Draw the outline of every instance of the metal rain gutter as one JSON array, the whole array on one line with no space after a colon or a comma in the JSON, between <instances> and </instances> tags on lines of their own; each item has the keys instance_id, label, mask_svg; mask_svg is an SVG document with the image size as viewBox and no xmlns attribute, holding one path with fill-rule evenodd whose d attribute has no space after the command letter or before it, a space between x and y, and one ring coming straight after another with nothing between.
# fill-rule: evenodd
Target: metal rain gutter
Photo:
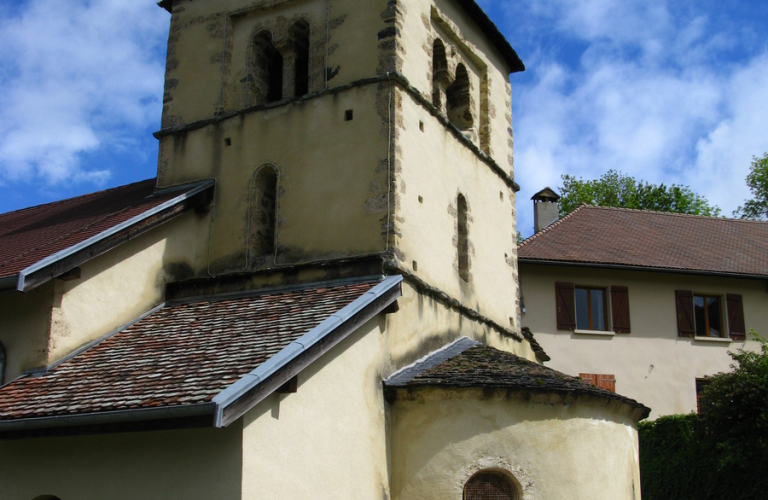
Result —
<instances>
[{"instance_id":1,"label":"metal rain gutter","mask_svg":"<svg viewBox=\"0 0 768 500\"><path fill-rule=\"evenodd\" d=\"M252 393L266 380L272 378L302 355L308 353L315 346L321 347L320 352L312 353L297 371L318 358L325 352L342 340L346 335L342 334L328 343L328 338L345 326L352 326L346 334L352 333L357 327L377 314L400 296L401 292L399 286L403 279L400 275L388 277L357 299L331 316L304 335L291 343L275 355L248 374L219 393L212 400L216 405L214 420L214 427L224 427L257 404L272 392L266 390L248 402L246 407L239 408L236 415L229 416L225 419L224 412L242 398ZM365 314L368 308L392 292L396 286L397 292L391 300L381 303L373 310ZM279 384L273 381L273 385Z\"/></svg>"},{"instance_id":2,"label":"metal rain gutter","mask_svg":"<svg viewBox=\"0 0 768 500\"><path fill-rule=\"evenodd\" d=\"M17 276L16 287L17 291L25 291L25 281L26 277L65 258L85 249L138 223L179 203L196 195L215 185L215 181L208 180L201 183L196 187L180 195L134 217L72 246L51 255L20 271Z\"/></svg>"}]
</instances>

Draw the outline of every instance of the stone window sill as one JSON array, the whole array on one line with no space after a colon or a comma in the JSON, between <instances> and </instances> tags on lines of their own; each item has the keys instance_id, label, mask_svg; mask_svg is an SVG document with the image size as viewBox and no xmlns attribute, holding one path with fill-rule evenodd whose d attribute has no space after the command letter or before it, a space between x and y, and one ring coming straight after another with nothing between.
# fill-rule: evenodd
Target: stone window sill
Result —
<instances>
[{"instance_id":1,"label":"stone window sill","mask_svg":"<svg viewBox=\"0 0 768 500\"><path fill-rule=\"evenodd\" d=\"M729 338L709 337L696 336L694 339L696 341L722 343L731 343L733 339Z\"/></svg>"},{"instance_id":2,"label":"stone window sill","mask_svg":"<svg viewBox=\"0 0 768 500\"><path fill-rule=\"evenodd\" d=\"M576 334L586 335L609 336L615 336L615 333L612 331L607 331L587 330L583 330L575 329L574 332Z\"/></svg>"}]
</instances>

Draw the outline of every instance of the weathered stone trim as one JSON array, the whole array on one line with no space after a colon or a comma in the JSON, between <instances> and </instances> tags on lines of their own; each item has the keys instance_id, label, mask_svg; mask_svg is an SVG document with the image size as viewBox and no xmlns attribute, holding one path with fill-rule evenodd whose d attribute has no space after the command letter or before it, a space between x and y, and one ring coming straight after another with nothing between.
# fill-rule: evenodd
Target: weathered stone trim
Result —
<instances>
[{"instance_id":1,"label":"weathered stone trim","mask_svg":"<svg viewBox=\"0 0 768 500\"><path fill-rule=\"evenodd\" d=\"M456 127L426 98L414 87L410 84L406 77L398 72L385 75L363 79L344 85L317 92L313 92L303 96L287 98L280 101L248 107L244 109L223 114L194 122L161 129L153 134L155 138L160 139L175 134L200 129L212 124L218 123L230 118L287 105L310 100L330 94L334 94L354 88L391 81L407 92L412 98L435 117L438 121L483 162L510 188L515 192L520 192L520 187L510 175L505 171L489 156L481 150Z\"/></svg>"},{"instance_id":2,"label":"weathered stone trim","mask_svg":"<svg viewBox=\"0 0 768 500\"><path fill-rule=\"evenodd\" d=\"M500 333L504 336L512 338L520 342L524 340L523 336L516 332L504 327L493 320L462 304L460 301L450 296L445 292L429 284L408 270L398 265L393 261L384 261L384 269L391 272L395 272L402 275L404 279L409 282L418 290L445 304L463 315L473 320L489 326Z\"/></svg>"}]
</instances>

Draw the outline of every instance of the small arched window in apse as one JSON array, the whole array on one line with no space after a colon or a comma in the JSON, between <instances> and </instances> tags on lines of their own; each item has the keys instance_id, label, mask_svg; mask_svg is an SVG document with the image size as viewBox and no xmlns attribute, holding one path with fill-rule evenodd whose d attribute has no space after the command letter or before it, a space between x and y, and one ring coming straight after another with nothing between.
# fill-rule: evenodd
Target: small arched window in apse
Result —
<instances>
[{"instance_id":1,"label":"small arched window in apse","mask_svg":"<svg viewBox=\"0 0 768 500\"><path fill-rule=\"evenodd\" d=\"M309 45L310 27L307 21L302 20L295 23L289 28L289 36L291 41L293 56L293 72L294 84L293 95L297 97L305 95L309 92Z\"/></svg>"},{"instance_id":2,"label":"small arched window in apse","mask_svg":"<svg viewBox=\"0 0 768 500\"><path fill-rule=\"evenodd\" d=\"M457 66L455 79L452 85L446 90L447 108L447 114L449 119L455 126L461 130L468 130L473 126L474 120L471 111L470 88L470 82L468 72L462 63Z\"/></svg>"},{"instance_id":3,"label":"small arched window in apse","mask_svg":"<svg viewBox=\"0 0 768 500\"><path fill-rule=\"evenodd\" d=\"M516 500L519 498L516 487L510 479L503 473L494 471L481 471L471 477L464 486L463 500Z\"/></svg>"},{"instance_id":4,"label":"small arched window in apse","mask_svg":"<svg viewBox=\"0 0 768 500\"><path fill-rule=\"evenodd\" d=\"M251 201L250 214L250 248L255 257L273 254L275 250L275 239L277 208L277 172L272 166L266 165L257 171L253 183L254 187Z\"/></svg>"},{"instance_id":5,"label":"small arched window in apse","mask_svg":"<svg viewBox=\"0 0 768 500\"><path fill-rule=\"evenodd\" d=\"M251 59L252 69L251 90L250 94L254 97L250 101L261 104L282 100L283 75L283 57L273 45L271 33L263 30L254 37L253 47Z\"/></svg>"},{"instance_id":6,"label":"small arched window in apse","mask_svg":"<svg viewBox=\"0 0 768 500\"><path fill-rule=\"evenodd\" d=\"M450 84L450 77L448 69L446 53L445 47L441 39L435 39L433 46L432 75L433 75L433 92L432 96L433 104L437 109L442 111L443 99L443 95Z\"/></svg>"},{"instance_id":7,"label":"small arched window in apse","mask_svg":"<svg viewBox=\"0 0 768 500\"><path fill-rule=\"evenodd\" d=\"M0 342L0 385L1 387L4 383L5 378L4 378L6 362L6 351L4 346L2 342Z\"/></svg>"},{"instance_id":8,"label":"small arched window in apse","mask_svg":"<svg viewBox=\"0 0 768 500\"><path fill-rule=\"evenodd\" d=\"M32 500L62 500L58 497L53 495L42 495L40 496L36 497Z\"/></svg>"},{"instance_id":9,"label":"small arched window in apse","mask_svg":"<svg viewBox=\"0 0 768 500\"><path fill-rule=\"evenodd\" d=\"M469 282L469 249L468 226L468 210L466 198L460 193L457 200L458 224L458 265L460 278L465 282Z\"/></svg>"}]
</instances>

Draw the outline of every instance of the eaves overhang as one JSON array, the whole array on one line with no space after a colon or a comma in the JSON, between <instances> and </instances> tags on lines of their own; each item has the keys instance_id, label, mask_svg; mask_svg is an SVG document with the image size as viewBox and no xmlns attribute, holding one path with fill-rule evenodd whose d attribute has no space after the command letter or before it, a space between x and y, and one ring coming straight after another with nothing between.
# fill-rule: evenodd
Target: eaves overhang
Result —
<instances>
[{"instance_id":1,"label":"eaves overhang","mask_svg":"<svg viewBox=\"0 0 768 500\"><path fill-rule=\"evenodd\" d=\"M172 190L183 192L177 196L132 218L78 243L46 257L13 275L0 277L0 292L14 290L24 292L31 290L140 235L174 218L189 209L203 205L212 198L215 187L215 181L207 180L176 187Z\"/></svg>"},{"instance_id":2,"label":"eaves overhang","mask_svg":"<svg viewBox=\"0 0 768 500\"><path fill-rule=\"evenodd\" d=\"M611 269L637 271L654 272L673 274L682 274L706 276L762 280L768 280L768 274L750 274L708 270L685 269L679 268L652 266L642 266L627 264L574 261L547 259L518 258L518 265L522 264L533 265L547 265L573 267L604 269Z\"/></svg>"}]
</instances>

